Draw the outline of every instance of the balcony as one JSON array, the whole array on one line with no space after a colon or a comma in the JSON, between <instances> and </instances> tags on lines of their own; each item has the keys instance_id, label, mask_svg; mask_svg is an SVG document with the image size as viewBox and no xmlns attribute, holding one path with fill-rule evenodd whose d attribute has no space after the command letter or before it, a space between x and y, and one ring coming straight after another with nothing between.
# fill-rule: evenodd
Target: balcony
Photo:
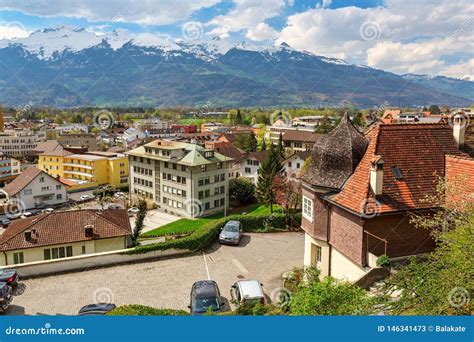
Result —
<instances>
[{"instance_id":1,"label":"balcony","mask_svg":"<svg viewBox=\"0 0 474 342\"><path fill-rule=\"evenodd\" d=\"M93 170L93 167L88 165L81 164L69 163L63 163L64 166L80 168L88 169L89 170Z\"/></svg>"},{"instance_id":2,"label":"balcony","mask_svg":"<svg viewBox=\"0 0 474 342\"><path fill-rule=\"evenodd\" d=\"M64 170L64 173L86 177L91 178L95 177L91 174L77 171L68 170Z\"/></svg>"}]
</instances>

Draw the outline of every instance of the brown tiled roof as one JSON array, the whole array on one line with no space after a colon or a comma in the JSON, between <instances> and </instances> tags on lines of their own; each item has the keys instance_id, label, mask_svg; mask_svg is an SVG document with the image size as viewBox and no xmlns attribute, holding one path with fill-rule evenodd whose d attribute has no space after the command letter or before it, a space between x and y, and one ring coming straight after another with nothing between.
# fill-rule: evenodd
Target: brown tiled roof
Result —
<instances>
[{"instance_id":1,"label":"brown tiled roof","mask_svg":"<svg viewBox=\"0 0 474 342\"><path fill-rule=\"evenodd\" d=\"M315 186L333 189L341 189L344 183L354 171L365 152L369 141L357 129L351 122L347 114L345 114L337 127L330 132L319 139L314 145L312 152L312 161L308 170L302 177L303 181Z\"/></svg>"},{"instance_id":2,"label":"brown tiled roof","mask_svg":"<svg viewBox=\"0 0 474 342\"><path fill-rule=\"evenodd\" d=\"M268 152L268 150L263 150L265 151L260 151L252 152L248 153L248 157L252 157L261 163L266 159Z\"/></svg>"},{"instance_id":3,"label":"brown tiled roof","mask_svg":"<svg viewBox=\"0 0 474 342\"><path fill-rule=\"evenodd\" d=\"M446 182L446 200L448 204L455 205L459 208L460 201L474 205L474 158L448 155L446 157L446 172L445 176Z\"/></svg>"},{"instance_id":4,"label":"brown tiled roof","mask_svg":"<svg viewBox=\"0 0 474 342\"><path fill-rule=\"evenodd\" d=\"M325 134L320 134L308 131L300 130L286 130L282 132L282 137L283 141L288 141L288 142L292 141L301 142L315 142Z\"/></svg>"},{"instance_id":5,"label":"brown tiled roof","mask_svg":"<svg viewBox=\"0 0 474 342\"><path fill-rule=\"evenodd\" d=\"M227 157L234 159L235 162L239 162L245 157L246 153L245 151L232 145L228 145L224 146L220 146L215 149L217 152Z\"/></svg>"},{"instance_id":6,"label":"brown tiled roof","mask_svg":"<svg viewBox=\"0 0 474 342\"><path fill-rule=\"evenodd\" d=\"M46 140L48 141L38 143L38 144L33 151L36 153L42 153L57 150L63 150L63 149L62 145L55 140Z\"/></svg>"},{"instance_id":7,"label":"brown tiled roof","mask_svg":"<svg viewBox=\"0 0 474 342\"><path fill-rule=\"evenodd\" d=\"M14 196L23 189L34 179L41 173L49 177L52 177L45 172L33 166L30 166L13 180L13 181L6 185L3 190L9 194L9 196Z\"/></svg>"},{"instance_id":8,"label":"brown tiled roof","mask_svg":"<svg viewBox=\"0 0 474 342\"><path fill-rule=\"evenodd\" d=\"M344 186L341 192L330 197L329 200L359 214L377 212L382 213L409 210L430 208L434 205L425 199L429 196L435 196L438 177L445 175L445 154L459 155L453 136L452 129L446 124L379 124L367 134L370 141L368 148L359 164ZM382 195L377 204L370 188L370 164L375 156L380 156L384 162ZM391 169L396 166L400 171L403 178L398 181Z\"/></svg>"},{"instance_id":9,"label":"brown tiled roof","mask_svg":"<svg viewBox=\"0 0 474 342\"><path fill-rule=\"evenodd\" d=\"M124 148L121 146L114 146L110 147L107 151L107 152L118 153L125 152L125 148Z\"/></svg>"},{"instance_id":10,"label":"brown tiled roof","mask_svg":"<svg viewBox=\"0 0 474 342\"><path fill-rule=\"evenodd\" d=\"M297 156L301 159L305 160L311 155L311 151L299 151L292 154L292 155L285 159L286 160L290 159L291 158L296 155Z\"/></svg>"},{"instance_id":11,"label":"brown tiled roof","mask_svg":"<svg viewBox=\"0 0 474 342\"><path fill-rule=\"evenodd\" d=\"M23 249L93 240L125 236L131 235L131 228L129 219L126 210L114 210L110 209L104 211L88 209L83 210L56 212L13 221L8 228L0 237L0 251ZM94 237L85 237L85 225L92 225L94 229ZM24 235L27 230L34 232L32 241L26 241Z\"/></svg>"}]
</instances>

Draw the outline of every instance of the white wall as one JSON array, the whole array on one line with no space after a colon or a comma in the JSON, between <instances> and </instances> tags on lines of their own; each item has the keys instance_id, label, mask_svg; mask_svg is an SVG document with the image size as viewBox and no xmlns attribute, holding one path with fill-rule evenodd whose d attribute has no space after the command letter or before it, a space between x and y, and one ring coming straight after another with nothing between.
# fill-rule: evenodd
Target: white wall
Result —
<instances>
[{"instance_id":1,"label":"white wall","mask_svg":"<svg viewBox=\"0 0 474 342\"><path fill-rule=\"evenodd\" d=\"M258 171L260 167L260 163L257 164L259 165L250 165L246 162L249 160L253 162L258 160L252 158L246 158L242 160L240 167L240 176L248 178L250 179L255 183L253 184L257 184L258 176ZM246 172L245 170L246 168L250 168L250 172Z\"/></svg>"},{"instance_id":2,"label":"white wall","mask_svg":"<svg viewBox=\"0 0 474 342\"><path fill-rule=\"evenodd\" d=\"M16 195L14 197L22 201L25 205L27 209L32 209L41 206L47 206L65 203L67 200L66 186L52 177L41 172L36 178L32 180L29 184ZM52 195L52 199L46 200L40 196ZM61 195L61 199L57 199L57 195ZM45 182L39 182L42 177ZM49 189L42 189L45 187L49 187ZM30 189L32 194L28 194ZM57 185L59 189L56 188Z\"/></svg>"},{"instance_id":3,"label":"white wall","mask_svg":"<svg viewBox=\"0 0 474 342\"><path fill-rule=\"evenodd\" d=\"M352 281L356 281L368 272L371 268L364 268L359 266L354 263L333 247L331 249L331 276L336 278L341 279Z\"/></svg>"}]
</instances>

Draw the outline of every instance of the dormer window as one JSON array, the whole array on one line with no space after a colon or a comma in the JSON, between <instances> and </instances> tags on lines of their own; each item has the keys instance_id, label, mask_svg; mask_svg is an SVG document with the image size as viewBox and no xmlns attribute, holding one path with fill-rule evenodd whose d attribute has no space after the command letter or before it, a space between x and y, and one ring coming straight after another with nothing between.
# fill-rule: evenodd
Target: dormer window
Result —
<instances>
[{"instance_id":1,"label":"dormer window","mask_svg":"<svg viewBox=\"0 0 474 342\"><path fill-rule=\"evenodd\" d=\"M396 166L392 166L391 170L394 175L395 179L398 180L402 180L403 178L403 176L401 170Z\"/></svg>"}]
</instances>

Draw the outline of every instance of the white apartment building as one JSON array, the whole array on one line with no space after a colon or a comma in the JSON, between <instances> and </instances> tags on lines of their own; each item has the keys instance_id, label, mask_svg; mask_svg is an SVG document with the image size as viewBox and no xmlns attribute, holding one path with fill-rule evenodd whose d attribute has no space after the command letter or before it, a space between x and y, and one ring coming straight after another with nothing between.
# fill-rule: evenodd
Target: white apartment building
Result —
<instances>
[{"instance_id":1,"label":"white apartment building","mask_svg":"<svg viewBox=\"0 0 474 342\"><path fill-rule=\"evenodd\" d=\"M232 159L218 153L213 150L204 148L196 144L162 140L156 140L145 145L132 150L128 152L130 168L129 176L130 191L141 196L152 199L160 210L179 216L195 218L223 211L228 205L228 193L229 165Z\"/></svg>"},{"instance_id":2,"label":"white apartment building","mask_svg":"<svg viewBox=\"0 0 474 342\"><path fill-rule=\"evenodd\" d=\"M33 150L37 147L38 143L46 141L46 131L39 131L35 132L29 131L24 131L8 130L0 133L0 150L5 156L20 157L33 156Z\"/></svg>"}]
</instances>

